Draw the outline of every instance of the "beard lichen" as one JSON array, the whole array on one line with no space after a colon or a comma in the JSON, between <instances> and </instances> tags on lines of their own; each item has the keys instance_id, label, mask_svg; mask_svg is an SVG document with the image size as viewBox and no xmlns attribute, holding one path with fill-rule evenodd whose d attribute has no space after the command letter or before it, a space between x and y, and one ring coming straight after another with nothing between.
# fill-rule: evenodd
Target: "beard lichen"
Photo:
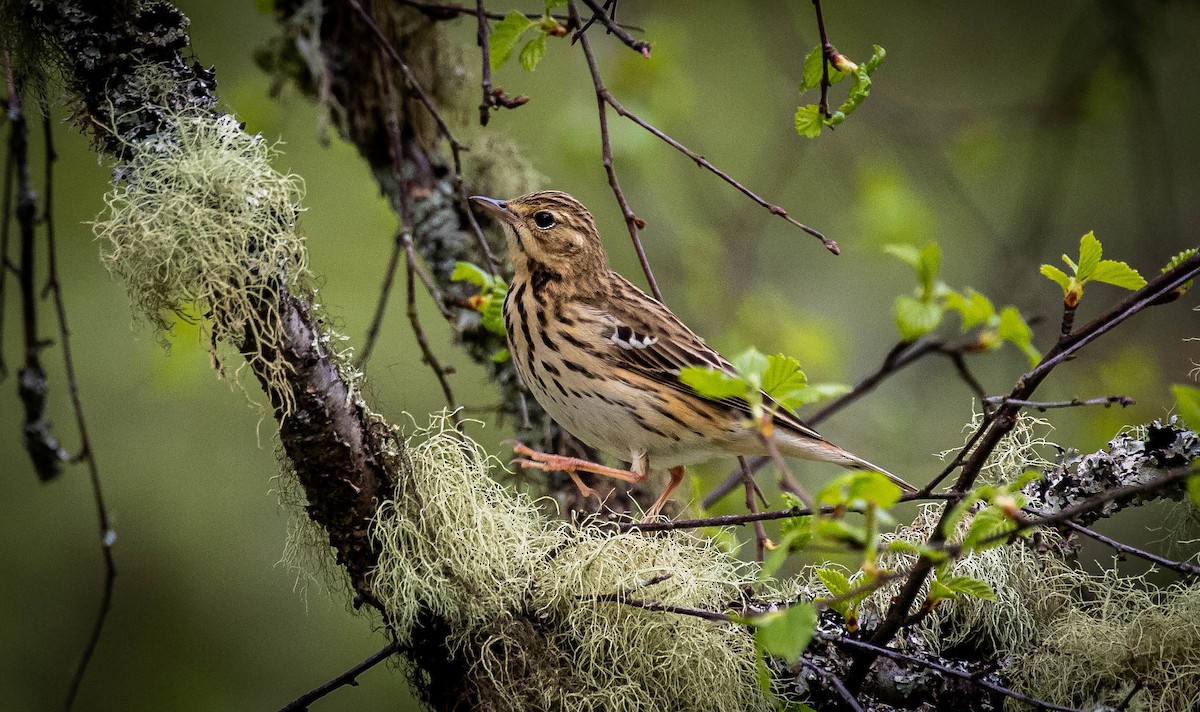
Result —
<instances>
[{"instance_id":1,"label":"beard lichen","mask_svg":"<svg viewBox=\"0 0 1200 712\"><path fill-rule=\"evenodd\" d=\"M257 346L245 355L246 362L282 400L281 412L290 413L292 405L284 380L285 364L277 347L284 339L284 327L275 308L283 291L305 292L309 280L303 239L297 229L303 185L298 176L279 173L270 165L277 151L260 136L247 135L235 118L179 115L156 136L129 146L128 159L116 170L116 179L125 181L106 196L107 212L94 225L94 233L102 243L102 261L126 285L135 313L153 328L161 341L173 322L171 315L201 323L213 342L239 348L249 341Z\"/></svg>"},{"instance_id":2,"label":"beard lichen","mask_svg":"<svg viewBox=\"0 0 1200 712\"><path fill-rule=\"evenodd\" d=\"M751 569L709 541L682 532L656 536L575 528L546 518L532 499L510 492L488 475L492 460L474 442L457 432L443 414L410 438L394 498L382 504L370 530L381 556L372 581L400 641L407 642L423 617L432 613L449 624L448 650L470 660L470 674L479 690L485 690L489 709L629 710L658 709L717 710L764 708L768 702L756 683L754 639L742 626L641 609L605 597L643 598L674 605L724 610L741 597L741 587L754 581Z\"/></svg>"}]
</instances>

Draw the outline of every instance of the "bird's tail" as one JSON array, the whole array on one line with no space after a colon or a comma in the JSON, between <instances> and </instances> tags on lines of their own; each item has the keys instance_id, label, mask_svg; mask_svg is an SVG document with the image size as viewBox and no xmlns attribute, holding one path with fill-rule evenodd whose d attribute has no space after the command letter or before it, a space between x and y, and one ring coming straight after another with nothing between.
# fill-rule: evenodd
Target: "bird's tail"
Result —
<instances>
[{"instance_id":1,"label":"bird's tail","mask_svg":"<svg viewBox=\"0 0 1200 712\"><path fill-rule=\"evenodd\" d=\"M849 469L864 469L881 473L906 492L915 492L919 490L901 478L880 467L829 442L777 430L776 437L782 454L805 459L833 463Z\"/></svg>"}]
</instances>

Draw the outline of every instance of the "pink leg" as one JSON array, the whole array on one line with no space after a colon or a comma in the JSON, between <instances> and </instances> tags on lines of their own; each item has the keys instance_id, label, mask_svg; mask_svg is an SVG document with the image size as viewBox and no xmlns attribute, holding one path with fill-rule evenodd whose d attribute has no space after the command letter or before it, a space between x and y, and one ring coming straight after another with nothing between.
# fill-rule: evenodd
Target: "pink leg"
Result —
<instances>
[{"instance_id":1,"label":"pink leg","mask_svg":"<svg viewBox=\"0 0 1200 712\"><path fill-rule=\"evenodd\" d=\"M646 520L650 520L657 516L673 491L681 483L685 473L685 467L681 465L669 470L671 478L670 482L664 491L655 502L647 513Z\"/></svg>"}]
</instances>

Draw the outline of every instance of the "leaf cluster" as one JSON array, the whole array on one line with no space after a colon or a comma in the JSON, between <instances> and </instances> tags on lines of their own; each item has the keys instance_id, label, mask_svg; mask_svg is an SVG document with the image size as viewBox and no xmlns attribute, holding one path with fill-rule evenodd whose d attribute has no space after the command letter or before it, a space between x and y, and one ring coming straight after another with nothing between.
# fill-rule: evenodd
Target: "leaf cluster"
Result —
<instances>
[{"instance_id":1,"label":"leaf cluster","mask_svg":"<svg viewBox=\"0 0 1200 712\"><path fill-rule=\"evenodd\" d=\"M794 125L798 135L809 138L816 138L826 126L832 128L840 124L863 103L870 93L872 84L871 76L886 57L886 50L874 44L872 56L863 64L856 64L834 50L833 61L827 60L822 46L818 44L806 57L798 90L802 94L821 85L822 78L827 70L830 85L835 85L850 77L852 81L846 98L836 111L826 117L818 104L808 104L798 108L794 117Z\"/></svg>"},{"instance_id":2,"label":"leaf cluster","mask_svg":"<svg viewBox=\"0 0 1200 712\"><path fill-rule=\"evenodd\" d=\"M1105 283L1131 290L1140 289L1146 285L1146 281L1137 271L1124 262L1112 260L1102 259L1103 250L1100 241L1090 231L1081 237L1078 259L1077 263L1065 254L1061 258L1072 272L1069 277L1063 270L1048 264L1041 265L1040 273L1060 286L1064 294L1064 305L1068 308L1076 308L1083 295L1084 286L1088 281ZM1181 262L1187 257L1182 253L1174 259Z\"/></svg>"},{"instance_id":3,"label":"leaf cluster","mask_svg":"<svg viewBox=\"0 0 1200 712\"><path fill-rule=\"evenodd\" d=\"M947 312L957 312L960 316L962 332L979 329L973 349L980 351L992 351L1009 342L1025 353L1032 365L1036 365L1042 356L1032 344L1032 331L1017 309L1010 305L997 310L989 298L969 287L961 292L951 289L938 278L942 251L935 241L920 248L907 244L893 244L884 246L884 251L913 267L919 284L912 294L898 296L893 303L893 317L902 339L911 342L935 330L942 322Z\"/></svg>"},{"instance_id":4,"label":"leaf cluster","mask_svg":"<svg viewBox=\"0 0 1200 712\"><path fill-rule=\"evenodd\" d=\"M545 13L539 20L534 20L517 11L510 12L500 21L492 31L489 38L489 61L493 71L497 70L509 60L514 50L529 30L536 29L534 36L525 42L518 55L519 62L526 71L533 71L545 56L547 37L552 36L561 37L567 34L566 28L549 14L553 8L566 4L566 0L545 0Z\"/></svg>"},{"instance_id":5,"label":"leaf cluster","mask_svg":"<svg viewBox=\"0 0 1200 712\"><path fill-rule=\"evenodd\" d=\"M481 314L481 323L488 331L505 338L506 332L503 316L503 304L509 287L504 279L498 275L492 275L473 263L461 261L455 263L455 268L451 276L451 281L461 281L480 287L479 293L469 299L469 305ZM501 348L492 355L492 362L503 363L509 360L510 354L507 348Z\"/></svg>"},{"instance_id":6,"label":"leaf cluster","mask_svg":"<svg viewBox=\"0 0 1200 712\"><path fill-rule=\"evenodd\" d=\"M810 384L798 361L794 358L780 354L768 356L751 347L732 359L733 372L704 366L694 366L681 369L680 380L701 396L715 400L738 398L748 403L755 421L761 422L778 407L791 412L801 406L846 393L850 388L843 384Z\"/></svg>"}]
</instances>

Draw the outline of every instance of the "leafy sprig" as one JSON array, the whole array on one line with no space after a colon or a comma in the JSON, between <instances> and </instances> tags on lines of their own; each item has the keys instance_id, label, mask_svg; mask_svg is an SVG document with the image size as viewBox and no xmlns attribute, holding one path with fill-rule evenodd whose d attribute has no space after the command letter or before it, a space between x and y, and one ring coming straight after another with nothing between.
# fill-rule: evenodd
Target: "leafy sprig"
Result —
<instances>
[{"instance_id":1,"label":"leafy sprig","mask_svg":"<svg viewBox=\"0 0 1200 712\"><path fill-rule=\"evenodd\" d=\"M935 241L920 248L907 244L893 244L884 246L883 251L912 266L916 273L918 285L912 294L898 296L893 303L893 316L902 340L911 342L935 330L942 322L948 311L959 312L962 332L979 328L975 348L980 351L992 351L1009 342L1025 353L1032 366L1040 360L1041 354L1032 344L1032 331L1015 306L1006 306L998 311L989 298L970 288L957 292L938 279L942 252Z\"/></svg>"},{"instance_id":2,"label":"leafy sprig","mask_svg":"<svg viewBox=\"0 0 1200 712\"><path fill-rule=\"evenodd\" d=\"M1069 277L1063 270L1048 264L1041 265L1040 273L1060 286L1064 294L1064 305L1068 308L1076 308L1083 295L1085 283L1098 282L1109 284L1130 290L1140 289L1146 285L1146 280L1133 268L1124 262L1102 259L1103 254L1102 245L1090 230L1081 238L1078 258L1077 262L1064 254L1061 259L1073 272Z\"/></svg>"},{"instance_id":3,"label":"leafy sprig","mask_svg":"<svg viewBox=\"0 0 1200 712\"><path fill-rule=\"evenodd\" d=\"M516 47L528 31L536 28L536 35L527 41L518 54L520 64L527 71L533 71L545 56L547 37L552 36L561 37L567 34L566 28L550 15L551 9L566 4L565 0L545 0L545 14L535 21L523 13L515 11L508 13L493 29L489 38L489 61L493 71L498 69L508 61Z\"/></svg>"},{"instance_id":4,"label":"leafy sprig","mask_svg":"<svg viewBox=\"0 0 1200 712\"><path fill-rule=\"evenodd\" d=\"M871 58L861 64L856 64L843 55L834 51L833 61L828 64L829 84L834 85L849 77L853 80L846 98L838 109L828 116L823 116L819 104L809 104L799 107L794 117L794 126L800 136L811 138L818 137L825 126L834 127L840 124L863 103L870 93L872 84L872 75L886 57L886 50L875 44ZM825 69L823 65L826 60L822 46L818 45L806 56L799 90L801 94L820 86Z\"/></svg>"},{"instance_id":5,"label":"leafy sprig","mask_svg":"<svg viewBox=\"0 0 1200 712\"><path fill-rule=\"evenodd\" d=\"M842 384L810 384L796 359L781 354L766 356L753 347L730 360L734 373L706 366L692 366L681 369L680 380L701 396L716 400L731 398L741 399L749 405L753 420L764 424L776 405L792 412L800 406L845 393L850 388Z\"/></svg>"},{"instance_id":6,"label":"leafy sprig","mask_svg":"<svg viewBox=\"0 0 1200 712\"><path fill-rule=\"evenodd\" d=\"M504 337L506 332L503 316L503 303L508 290L507 282L498 275L492 275L473 263L460 261L455 263L455 268L451 276L451 281L461 281L480 287L479 293L469 298L469 306L480 313L482 325L491 333ZM503 363L509 360L510 354L507 348L501 348L491 355L491 360L496 363Z\"/></svg>"}]
</instances>

